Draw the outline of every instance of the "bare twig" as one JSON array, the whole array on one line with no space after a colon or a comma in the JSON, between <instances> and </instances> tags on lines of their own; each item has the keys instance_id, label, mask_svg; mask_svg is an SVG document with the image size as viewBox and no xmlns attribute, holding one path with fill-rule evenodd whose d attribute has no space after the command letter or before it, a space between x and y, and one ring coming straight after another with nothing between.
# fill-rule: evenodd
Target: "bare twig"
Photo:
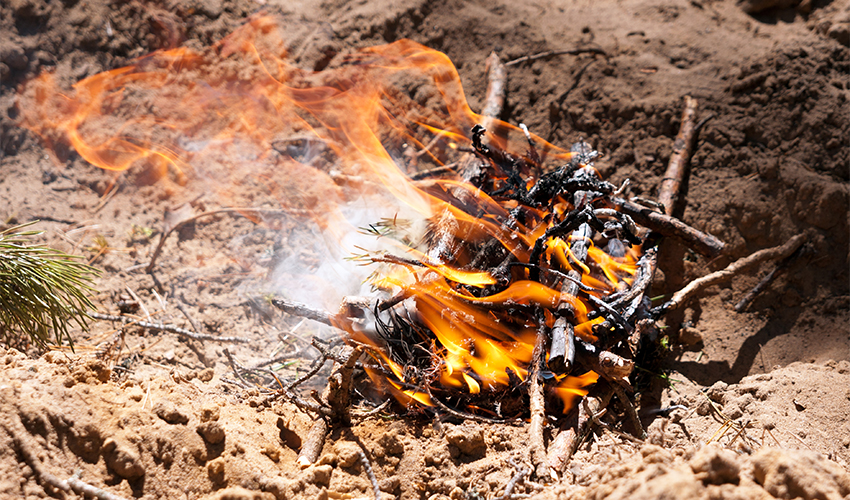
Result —
<instances>
[{"instance_id":1,"label":"bare twig","mask_svg":"<svg viewBox=\"0 0 850 500\"><path fill-rule=\"evenodd\" d=\"M635 430L640 438L641 439L646 439L646 434L634 405L623 387L615 383L616 384L611 384L611 386L618 398L625 408Z\"/></svg>"},{"instance_id":2,"label":"bare twig","mask_svg":"<svg viewBox=\"0 0 850 500\"><path fill-rule=\"evenodd\" d=\"M535 468L535 474L538 479L545 480L557 480L547 463L546 450L543 434L545 423L545 399L543 391L543 384L540 374L545 358L546 343L548 335L544 321L539 328L529 371L529 407L531 416L528 433L529 437L529 445L532 463Z\"/></svg>"},{"instance_id":3,"label":"bare twig","mask_svg":"<svg viewBox=\"0 0 850 500\"><path fill-rule=\"evenodd\" d=\"M505 66L513 66L524 62L561 55L577 55L587 53L591 53L601 55L607 57L607 53L599 47L586 47L582 48L561 50L551 50L531 55L523 56L505 63Z\"/></svg>"},{"instance_id":4,"label":"bare twig","mask_svg":"<svg viewBox=\"0 0 850 500\"><path fill-rule=\"evenodd\" d=\"M376 407L370 410L366 411L359 411L353 415L359 418L367 418L371 416L375 415L386 409L392 403L392 399L386 399L383 403Z\"/></svg>"},{"instance_id":5,"label":"bare twig","mask_svg":"<svg viewBox=\"0 0 850 500\"><path fill-rule=\"evenodd\" d=\"M729 280L737 274L751 266L769 260L785 258L797 250L808 239L804 233L795 236L782 245L758 251L746 257L739 259L723 269L694 280L673 295L672 299L658 308L657 312L662 313L677 309L698 292L712 285Z\"/></svg>"},{"instance_id":6,"label":"bare twig","mask_svg":"<svg viewBox=\"0 0 850 500\"><path fill-rule=\"evenodd\" d=\"M244 216L245 213L265 213L282 214L295 213L295 211L289 210L255 208L226 208L206 212L184 219L175 224L162 234L150 262L146 268L146 273L151 273L155 266L156 261L160 254L163 246L169 235L187 224L208 216L219 214L230 214L240 216Z\"/></svg>"},{"instance_id":7,"label":"bare twig","mask_svg":"<svg viewBox=\"0 0 850 500\"><path fill-rule=\"evenodd\" d=\"M698 109L698 100L686 95L684 99L685 105L681 120L681 126L673 145L673 151L659 189L658 201L665 207L665 214L673 216L675 205L679 198L680 186L686 175L690 160L697 130L695 122Z\"/></svg>"},{"instance_id":8,"label":"bare twig","mask_svg":"<svg viewBox=\"0 0 850 500\"><path fill-rule=\"evenodd\" d=\"M644 444L644 440L636 438L626 433L613 428L606 423L601 421L600 419L607 411L607 409L603 409L597 413L590 412L588 408L587 410L590 419L594 424L622 438L633 442L640 445Z\"/></svg>"},{"instance_id":9,"label":"bare twig","mask_svg":"<svg viewBox=\"0 0 850 500\"><path fill-rule=\"evenodd\" d=\"M127 324L135 324L145 328L160 331L164 331L177 334L181 336L201 341L208 341L226 343L251 343L250 339L232 336L216 336L205 334L196 333L176 326L149 322L131 318L126 316L117 316L93 312L88 314L91 318L112 321L123 321L128 319L132 320Z\"/></svg>"},{"instance_id":10,"label":"bare twig","mask_svg":"<svg viewBox=\"0 0 850 500\"><path fill-rule=\"evenodd\" d=\"M488 87L487 87L485 104L482 110L481 114L486 117L497 118L501 115L505 103L507 87L507 73L506 66L500 59L496 52L491 52L486 61L488 77Z\"/></svg>"},{"instance_id":11,"label":"bare twig","mask_svg":"<svg viewBox=\"0 0 850 500\"><path fill-rule=\"evenodd\" d=\"M226 347L223 351L233 372L236 376L245 386L250 387L256 385L250 383L244 379L239 370L236 363L231 354Z\"/></svg>"},{"instance_id":12,"label":"bare twig","mask_svg":"<svg viewBox=\"0 0 850 500\"><path fill-rule=\"evenodd\" d=\"M749 304L763 291L795 260L803 253L804 245L801 245L797 250L787 257L783 259L749 292L737 303L734 309L739 313L746 309Z\"/></svg>"},{"instance_id":13,"label":"bare twig","mask_svg":"<svg viewBox=\"0 0 850 500\"><path fill-rule=\"evenodd\" d=\"M359 452L359 457L362 465L372 485L375 498L375 500L381 500L382 497L378 482L372 468L371 463L361 445L361 448Z\"/></svg>"},{"instance_id":14,"label":"bare twig","mask_svg":"<svg viewBox=\"0 0 850 500\"><path fill-rule=\"evenodd\" d=\"M531 471L531 469L527 467L523 466L518 466L514 462L513 465L517 468L517 472L515 474L507 484L505 488L504 493L500 496L493 499L494 500L507 500L512 498L512 493L517 484L523 480Z\"/></svg>"},{"instance_id":15,"label":"bare twig","mask_svg":"<svg viewBox=\"0 0 850 500\"><path fill-rule=\"evenodd\" d=\"M74 476L66 480L61 479L46 470L38 458L37 445L29 435L15 410L4 406L3 411L6 417L0 418L0 424L11 437L27 464L31 468L37 479L43 486L47 485L65 492L73 491L80 495L88 495L101 500L124 500L124 498L105 491L82 481L78 477Z\"/></svg>"},{"instance_id":16,"label":"bare twig","mask_svg":"<svg viewBox=\"0 0 850 500\"><path fill-rule=\"evenodd\" d=\"M485 423L496 424L502 424L508 422L504 419L495 419L481 416L457 410L450 407L445 404L431 394L430 390L426 385L426 392L429 396L430 400L436 404L440 408L447 413L457 418Z\"/></svg>"},{"instance_id":17,"label":"bare twig","mask_svg":"<svg viewBox=\"0 0 850 500\"><path fill-rule=\"evenodd\" d=\"M319 417L312 426L305 441L302 446L297 458L297 463L301 468L305 468L315 463L318 459L321 453L327 435L329 431L329 425L325 418Z\"/></svg>"}]
</instances>

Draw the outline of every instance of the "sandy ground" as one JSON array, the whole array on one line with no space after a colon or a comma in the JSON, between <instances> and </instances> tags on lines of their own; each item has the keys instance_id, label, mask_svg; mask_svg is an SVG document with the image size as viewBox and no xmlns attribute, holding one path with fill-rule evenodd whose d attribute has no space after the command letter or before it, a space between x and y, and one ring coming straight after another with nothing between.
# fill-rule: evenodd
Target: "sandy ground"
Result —
<instances>
[{"instance_id":1,"label":"sandy ground","mask_svg":"<svg viewBox=\"0 0 850 500\"><path fill-rule=\"evenodd\" d=\"M664 377L643 391L641 414L649 436L641 444L597 427L554 485L520 480L512 493L537 498L767 498L842 499L850 497L850 229L850 143L850 3L834 2L629 0L618 2L327 1L318 5L270 1L68 2L56 0L11 0L0 5L0 215L6 225L40 219L44 242L83 255L103 271L94 300L101 312L118 314L118 302L135 293L155 319L210 334L244 336L251 344L226 346L241 363L250 364L287 350L299 353L280 373L288 378L307 369L309 354L299 339L333 332L271 310L252 299L282 280L272 263L276 248L298 245L304 236L274 217L258 221L224 214L199 220L168 239L153 275L143 270L168 222L224 206L260 206L266 199L284 196L303 207L322 203L351 189L351 177L293 172L280 192L270 190L273 168L257 172L242 158L219 158L220 164L240 163L240 171L183 174L148 161L120 174L94 167L48 126L38 136L21 125L36 107L31 80L47 70L66 93L80 79L123 66L151 51L182 46L200 50L220 41L260 10L276 16L294 65L312 72L338 66L357 49L408 38L446 53L456 65L472 110L480 110L486 86L485 58L495 50L505 61L544 51L594 46L607 53L556 56L510 66L504 121L525 124L544 139L566 147L582 138L600 151L599 171L616 185L629 178L635 195L655 197L669 157L685 94L700 100L702 116L714 115L701 132L679 214L688 223L728 242L730 255L710 262L674 241L663 242L653 295L664 295L736 258L807 231L811 252L793 264L741 314L732 306L770 270L768 265L711 290L666 319L672 346L658 356ZM288 403L264 404L264 395L235 386L221 344L182 339L176 335L98 322L89 333L76 333L77 352L40 353L25 345L0 347L0 498L77 497L45 486L25 462L18 440L35 451L45 470L63 479L78 473L83 481L127 498L372 498L372 487L357 454L363 445L385 498L496 499L528 458L526 426L438 420L389 412L355 418L352 427L331 434L318 465L301 471L294 461L311 419ZM320 250L306 249L295 261L307 267L321 259ZM305 296L324 285L299 274ZM167 95L139 104L170 110ZM91 126L109 134L109 119Z\"/></svg>"}]
</instances>

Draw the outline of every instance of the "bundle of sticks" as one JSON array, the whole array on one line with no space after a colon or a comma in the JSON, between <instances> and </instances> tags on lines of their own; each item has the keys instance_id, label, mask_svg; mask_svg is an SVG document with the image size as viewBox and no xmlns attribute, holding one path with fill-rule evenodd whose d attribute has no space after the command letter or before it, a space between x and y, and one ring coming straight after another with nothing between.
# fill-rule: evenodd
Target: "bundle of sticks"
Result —
<instances>
[{"instance_id":1,"label":"bundle of sticks","mask_svg":"<svg viewBox=\"0 0 850 500\"><path fill-rule=\"evenodd\" d=\"M397 293L377 300L349 299L336 314L323 313L279 298L272 303L290 313L318 320L347 331L347 341L367 355L361 365L373 381L369 388L376 399L390 394L412 411L421 412L429 408L461 418L492 422L531 418L532 446L538 450L534 463L545 464L542 432L546 415L563 417L600 377L616 387L626 400L640 336L634 326L650 315L648 291L655 265L656 248L642 249L641 235L646 233L622 208L621 190L600 178L592 163L598 154L585 142L573 145L569 160L535 180L527 175L542 169L542 162L529 136L527 154L517 156L483 142L484 128L476 125L472 131L472 147L460 176L418 182L417 187L438 201L439 209L430 220L424 244L404 255L370 255L367 260L391 266L378 285ZM348 417L330 412L330 420L347 421ZM548 477L545 467L537 475ZM380 235L391 235L385 226ZM350 358L340 363L353 366Z\"/></svg>"}]
</instances>

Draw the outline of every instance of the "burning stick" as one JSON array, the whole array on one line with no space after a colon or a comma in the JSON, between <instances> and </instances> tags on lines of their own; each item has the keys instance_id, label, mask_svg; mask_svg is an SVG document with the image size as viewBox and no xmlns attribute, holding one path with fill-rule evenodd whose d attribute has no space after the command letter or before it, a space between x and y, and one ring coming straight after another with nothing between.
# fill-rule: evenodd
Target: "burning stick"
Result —
<instances>
[{"instance_id":1,"label":"burning stick","mask_svg":"<svg viewBox=\"0 0 850 500\"><path fill-rule=\"evenodd\" d=\"M682 289L674 294L670 301L652 311L655 316L677 309L698 292L709 286L729 280L742 271L754 265L768 260L783 259L794 253L808 239L804 233L795 236L782 245L758 251L746 257L739 259L723 269L694 280Z\"/></svg>"}]
</instances>

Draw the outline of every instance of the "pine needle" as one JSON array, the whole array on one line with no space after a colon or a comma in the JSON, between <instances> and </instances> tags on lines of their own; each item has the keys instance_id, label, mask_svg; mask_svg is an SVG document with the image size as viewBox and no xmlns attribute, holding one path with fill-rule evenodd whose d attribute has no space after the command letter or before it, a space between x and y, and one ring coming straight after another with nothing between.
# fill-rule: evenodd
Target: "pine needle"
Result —
<instances>
[{"instance_id":1,"label":"pine needle","mask_svg":"<svg viewBox=\"0 0 850 500\"><path fill-rule=\"evenodd\" d=\"M21 231L37 221L11 227L0 232L0 340L8 345L18 341L21 335L28 335L31 341L41 348L46 348L50 342L60 346L65 340L73 349L73 342L68 329L71 321L87 331L87 311L96 309L86 295L95 291L91 280L99 275L99 270L80 262L81 257L30 242L33 237L43 233L39 231Z\"/></svg>"}]
</instances>

